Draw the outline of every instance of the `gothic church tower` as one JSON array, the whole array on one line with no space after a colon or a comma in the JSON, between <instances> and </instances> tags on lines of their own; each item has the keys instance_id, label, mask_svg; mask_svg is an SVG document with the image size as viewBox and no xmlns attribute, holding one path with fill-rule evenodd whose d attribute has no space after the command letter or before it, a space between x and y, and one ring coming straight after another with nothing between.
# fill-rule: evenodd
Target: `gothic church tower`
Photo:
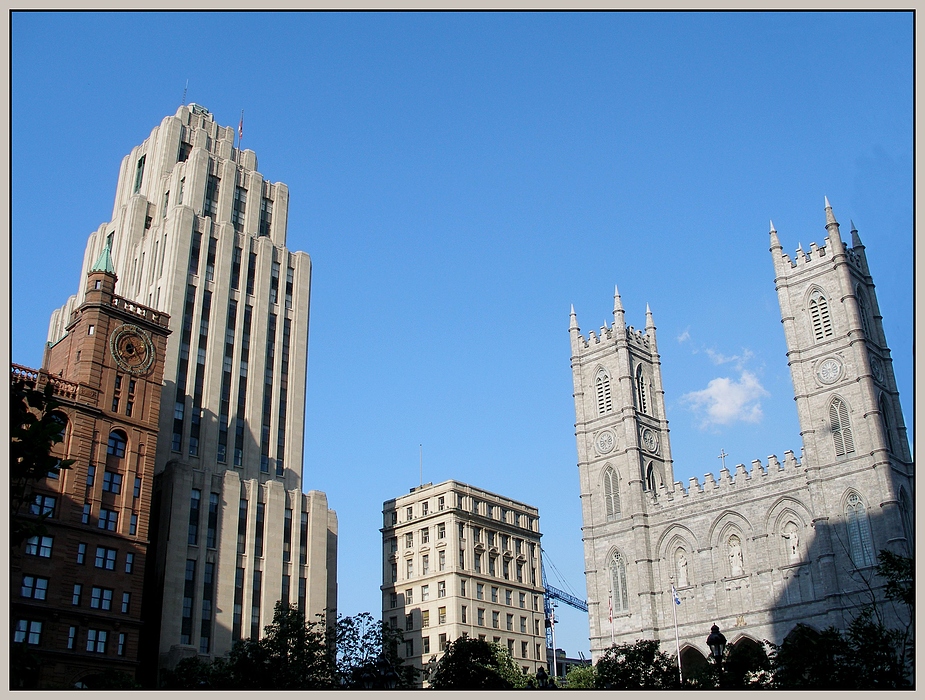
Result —
<instances>
[{"instance_id":1,"label":"gothic church tower","mask_svg":"<svg viewBox=\"0 0 925 700\"><path fill-rule=\"evenodd\" d=\"M652 544L648 524L648 512L654 491L674 482L655 324L647 305L645 331L626 326L619 292L615 289L612 327L603 326L598 337L593 330L586 340L579 330L574 308L571 312L570 329L578 449L589 610L593 648L599 645L593 640L611 632L595 628L595 621L607 618L612 607L615 618L630 610L630 601L651 599L655 584L650 574L628 580L626 562L650 558ZM647 610L643 602L642 623L646 629L654 629L654 608Z\"/></svg>"},{"instance_id":2,"label":"gothic church tower","mask_svg":"<svg viewBox=\"0 0 925 700\"><path fill-rule=\"evenodd\" d=\"M706 663L703 640L711 625L718 624L731 644L759 645L766 639L779 644L800 622L820 631L832 625L844 629L866 604L883 600L882 582L875 574L878 553L884 549L911 555L914 471L890 355L863 244L852 224L850 248L843 241L827 199L824 244L787 257L771 224L770 245L802 440L802 458L788 448L780 461L776 455L721 469L717 480L708 465L703 481L675 482L654 322L648 309L644 331L626 326L620 296L614 294L614 325L583 336L572 309L570 332L591 650L594 659L614 643L632 643L638 639L659 639L665 652L676 654L675 619L683 669Z\"/></svg>"}]
</instances>

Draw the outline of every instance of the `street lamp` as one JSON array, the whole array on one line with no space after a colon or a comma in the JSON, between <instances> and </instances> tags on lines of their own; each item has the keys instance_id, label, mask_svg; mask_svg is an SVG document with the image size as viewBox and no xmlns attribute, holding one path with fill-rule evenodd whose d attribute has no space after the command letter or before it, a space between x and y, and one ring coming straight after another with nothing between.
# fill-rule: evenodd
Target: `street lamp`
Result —
<instances>
[{"instance_id":1,"label":"street lamp","mask_svg":"<svg viewBox=\"0 0 925 700\"><path fill-rule=\"evenodd\" d=\"M549 675L545 669L542 665L538 670L536 674L537 683L540 689L544 689L548 688Z\"/></svg>"},{"instance_id":2,"label":"street lamp","mask_svg":"<svg viewBox=\"0 0 925 700\"><path fill-rule=\"evenodd\" d=\"M706 638L706 643L710 649L713 658L716 664L718 670L719 676L720 687L722 687L722 659L726 644L726 639L719 630L718 626L714 624L711 628L711 634Z\"/></svg>"}]
</instances>

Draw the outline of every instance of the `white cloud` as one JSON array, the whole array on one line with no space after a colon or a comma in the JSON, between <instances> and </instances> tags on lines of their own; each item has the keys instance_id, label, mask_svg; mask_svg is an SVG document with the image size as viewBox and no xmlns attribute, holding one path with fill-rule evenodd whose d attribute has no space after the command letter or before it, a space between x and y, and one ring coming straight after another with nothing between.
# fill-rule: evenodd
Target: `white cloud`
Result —
<instances>
[{"instance_id":1,"label":"white cloud","mask_svg":"<svg viewBox=\"0 0 925 700\"><path fill-rule=\"evenodd\" d=\"M693 411L703 417L701 428L713 425L728 425L738 421L750 423L759 423L763 416L759 398L769 395L756 376L744 369L738 381L724 376L711 380L705 389L688 393L681 397L682 402L689 405Z\"/></svg>"},{"instance_id":2,"label":"white cloud","mask_svg":"<svg viewBox=\"0 0 925 700\"><path fill-rule=\"evenodd\" d=\"M677 338L677 343L682 343L690 339L689 329L685 329Z\"/></svg>"},{"instance_id":3,"label":"white cloud","mask_svg":"<svg viewBox=\"0 0 925 700\"><path fill-rule=\"evenodd\" d=\"M744 347L741 355L735 355L727 356L708 348L704 350L714 363L714 364L719 365L731 363L735 363L735 368L741 371L745 362L752 358L755 353Z\"/></svg>"}]
</instances>

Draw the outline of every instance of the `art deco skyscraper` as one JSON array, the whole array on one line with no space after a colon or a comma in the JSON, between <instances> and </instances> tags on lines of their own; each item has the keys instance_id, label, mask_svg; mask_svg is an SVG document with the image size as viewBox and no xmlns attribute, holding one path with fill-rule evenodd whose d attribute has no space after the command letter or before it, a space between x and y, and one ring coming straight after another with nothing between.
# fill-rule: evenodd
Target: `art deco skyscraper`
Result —
<instances>
[{"instance_id":1,"label":"art deco skyscraper","mask_svg":"<svg viewBox=\"0 0 925 700\"><path fill-rule=\"evenodd\" d=\"M124 295L171 315L175 329L167 346L156 452L156 480L151 528L153 553L145 598L148 624L159 622L159 664L172 666L182 655L223 655L236 639L256 637L270 620L277 599L295 602L309 615L332 612L336 604L336 517L322 492L301 493L301 481L311 262L307 254L286 249L288 187L268 181L258 172L255 152L234 148L234 128L219 126L205 108L190 103L168 117L122 160L111 221L100 226L88 239L82 276L108 243ZM52 315L48 341L61 337L72 310L83 302L83 290Z\"/></svg>"}]
</instances>

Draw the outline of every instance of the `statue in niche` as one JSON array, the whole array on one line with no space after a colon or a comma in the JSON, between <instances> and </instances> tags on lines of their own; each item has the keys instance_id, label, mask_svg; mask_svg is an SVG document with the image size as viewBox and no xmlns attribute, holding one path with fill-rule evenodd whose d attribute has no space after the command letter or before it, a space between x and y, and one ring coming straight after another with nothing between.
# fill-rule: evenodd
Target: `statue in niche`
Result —
<instances>
[{"instance_id":1,"label":"statue in niche","mask_svg":"<svg viewBox=\"0 0 925 700\"><path fill-rule=\"evenodd\" d=\"M729 551L728 555L730 564L730 571L732 576L739 576L744 574L744 567L740 541L737 535L732 535L728 541Z\"/></svg>"},{"instance_id":2,"label":"statue in niche","mask_svg":"<svg viewBox=\"0 0 925 700\"><path fill-rule=\"evenodd\" d=\"M688 562L684 550L679 550L677 556L677 563L678 587L684 587L689 585L688 570Z\"/></svg>"},{"instance_id":3,"label":"statue in niche","mask_svg":"<svg viewBox=\"0 0 925 700\"><path fill-rule=\"evenodd\" d=\"M790 560L799 560L800 556L799 547L799 531L797 525L791 521L786 525L781 536L787 540L787 552Z\"/></svg>"}]
</instances>

